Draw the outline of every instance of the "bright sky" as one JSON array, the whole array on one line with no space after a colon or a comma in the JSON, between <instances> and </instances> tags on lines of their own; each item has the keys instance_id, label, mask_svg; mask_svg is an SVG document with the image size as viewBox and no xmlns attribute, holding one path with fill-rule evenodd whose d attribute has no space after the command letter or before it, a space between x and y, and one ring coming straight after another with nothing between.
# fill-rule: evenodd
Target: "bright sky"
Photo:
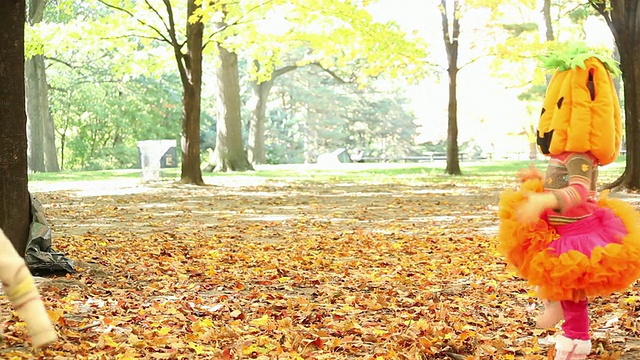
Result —
<instances>
[{"instance_id":1,"label":"bright sky","mask_svg":"<svg viewBox=\"0 0 640 360\"><path fill-rule=\"evenodd\" d=\"M458 73L458 109L459 143L474 138L484 149L494 143L497 151L502 147L511 149L515 147L527 151L527 142L513 143L514 139L507 137L507 133L519 131L524 123L532 120L526 108L527 104L520 102L517 98L519 89L508 89L493 77L489 68L490 60L485 58L466 67ZM446 54L442 43L441 23L437 0L381 0L369 9L378 21L394 20L409 32L416 29L431 45L432 60L442 64L446 63ZM419 142L442 139L446 139L447 127L448 81L446 73L439 79L428 79L408 90L413 103L414 112L423 128L422 134L417 138ZM600 21L590 21L585 28L591 43L610 43L610 32ZM476 27L482 26L483 18L481 14L471 18L467 16L461 19L461 38L471 38ZM460 56L465 57L465 49L461 44Z\"/></svg>"}]
</instances>

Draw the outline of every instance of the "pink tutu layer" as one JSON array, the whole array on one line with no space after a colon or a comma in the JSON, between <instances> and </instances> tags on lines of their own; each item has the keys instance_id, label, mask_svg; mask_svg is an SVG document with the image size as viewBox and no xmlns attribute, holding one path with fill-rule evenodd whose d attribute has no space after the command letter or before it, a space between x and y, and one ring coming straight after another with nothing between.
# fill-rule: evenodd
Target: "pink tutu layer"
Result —
<instances>
[{"instance_id":1,"label":"pink tutu layer","mask_svg":"<svg viewBox=\"0 0 640 360\"><path fill-rule=\"evenodd\" d=\"M603 247L611 243L621 243L622 239L627 235L627 230L622 220L614 214L612 210L607 208L598 208L591 216L571 224L556 227L559 238L551 242L549 246L558 256L571 250L575 250L584 254L588 257L590 257L592 250L598 246Z\"/></svg>"}]
</instances>

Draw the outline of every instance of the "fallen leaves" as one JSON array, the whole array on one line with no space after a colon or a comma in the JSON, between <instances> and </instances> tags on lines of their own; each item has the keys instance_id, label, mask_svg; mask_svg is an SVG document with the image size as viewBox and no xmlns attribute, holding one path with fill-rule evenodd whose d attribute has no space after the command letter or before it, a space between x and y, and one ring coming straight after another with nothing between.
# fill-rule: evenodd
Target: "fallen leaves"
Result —
<instances>
[{"instance_id":1,"label":"fallen leaves","mask_svg":"<svg viewBox=\"0 0 640 360\"><path fill-rule=\"evenodd\" d=\"M229 189L161 186L152 192L123 196L78 197L72 192L38 193L44 205L55 195L55 206L47 207L47 216L53 228L55 248L78 261L78 272L65 278L44 281L39 286L62 340L36 357L110 359L449 359L546 359L549 337L556 333L531 328L536 302L525 283L509 272L496 250L492 230L497 224L494 205L498 189L432 184L427 192L403 185L337 187L289 184L286 188L264 186ZM600 315L593 318L593 327L606 329L596 348L601 356L625 356L625 339L637 336L638 293L633 289L610 302L598 298L592 307ZM0 356L19 358L33 356L20 345L26 340L23 322L12 316L5 321L7 335L0 347Z\"/></svg>"}]
</instances>

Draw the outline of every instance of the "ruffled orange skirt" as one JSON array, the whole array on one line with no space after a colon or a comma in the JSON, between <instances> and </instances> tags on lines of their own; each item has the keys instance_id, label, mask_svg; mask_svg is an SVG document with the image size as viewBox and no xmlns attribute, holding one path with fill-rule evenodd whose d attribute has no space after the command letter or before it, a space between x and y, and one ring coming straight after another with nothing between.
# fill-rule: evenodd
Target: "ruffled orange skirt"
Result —
<instances>
[{"instance_id":1,"label":"ruffled orange skirt","mask_svg":"<svg viewBox=\"0 0 640 360\"><path fill-rule=\"evenodd\" d=\"M530 225L520 224L514 217L519 206L526 200L525 192L543 192L543 184L541 180L529 180L522 184L520 191L509 190L502 193L500 198L499 209L500 226L498 235L500 252L505 256L508 263L514 266L518 274L527 280L529 284L538 288L538 294L542 297L553 301L564 300L578 300L591 296L606 296L625 289L640 278L640 216L633 207L623 201L609 198L604 193L598 201L598 218L606 218L609 223L622 223L626 231L618 231L615 239L612 234L608 242L585 250L577 248L575 242L578 237L565 238L565 234L582 236L592 231L607 230L608 225L594 218L588 218L577 223L555 228L542 219ZM567 250L567 246L576 248Z\"/></svg>"}]
</instances>

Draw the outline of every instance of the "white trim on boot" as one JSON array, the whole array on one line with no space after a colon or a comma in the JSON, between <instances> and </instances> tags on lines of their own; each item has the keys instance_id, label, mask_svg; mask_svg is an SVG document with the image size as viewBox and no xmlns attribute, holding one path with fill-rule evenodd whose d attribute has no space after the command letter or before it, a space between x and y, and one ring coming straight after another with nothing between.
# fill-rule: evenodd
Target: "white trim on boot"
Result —
<instances>
[{"instance_id":1,"label":"white trim on boot","mask_svg":"<svg viewBox=\"0 0 640 360\"><path fill-rule=\"evenodd\" d=\"M555 346L556 352L554 360L584 360L591 351L592 345L590 340L571 339L561 335L556 338L556 342Z\"/></svg>"}]
</instances>

